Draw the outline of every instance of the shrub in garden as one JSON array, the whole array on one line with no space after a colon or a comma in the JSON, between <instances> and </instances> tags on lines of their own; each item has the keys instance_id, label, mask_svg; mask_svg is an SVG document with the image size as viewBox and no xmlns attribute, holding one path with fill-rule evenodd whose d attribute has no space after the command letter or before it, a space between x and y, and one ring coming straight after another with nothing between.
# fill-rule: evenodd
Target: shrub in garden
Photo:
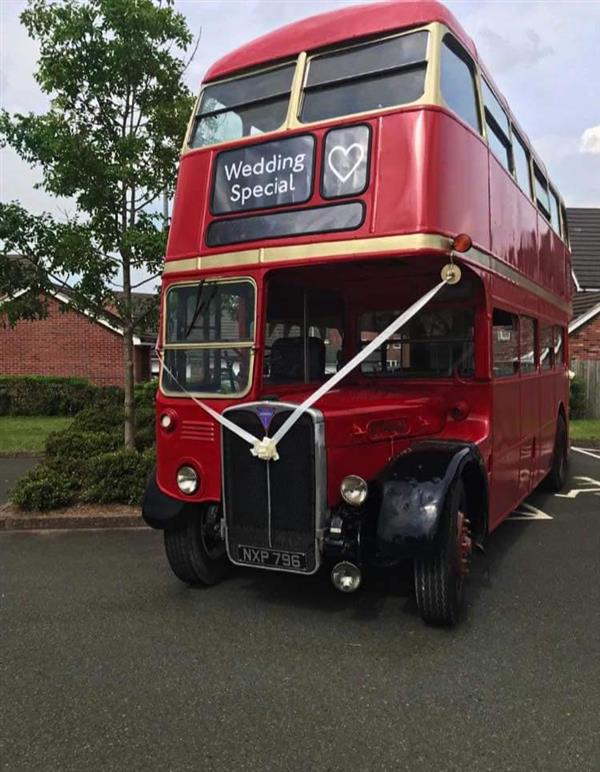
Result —
<instances>
[{"instance_id":1,"label":"shrub in garden","mask_svg":"<svg viewBox=\"0 0 600 772\"><path fill-rule=\"evenodd\" d=\"M145 406L154 408L155 402L155 396L158 386L158 380L152 380L151 381L143 382L136 384L134 388L134 396L136 407L140 408Z\"/></svg>"},{"instance_id":2,"label":"shrub in garden","mask_svg":"<svg viewBox=\"0 0 600 772\"><path fill-rule=\"evenodd\" d=\"M586 417L586 393L585 384L581 378L576 376L571 380L570 389L570 419L581 419Z\"/></svg>"},{"instance_id":3,"label":"shrub in garden","mask_svg":"<svg viewBox=\"0 0 600 772\"><path fill-rule=\"evenodd\" d=\"M68 480L61 474L42 464L33 470L18 482L11 492L10 497L12 502L23 509L44 511L69 505L73 501L74 493Z\"/></svg>"},{"instance_id":4,"label":"shrub in garden","mask_svg":"<svg viewBox=\"0 0 600 772\"><path fill-rule=\"evenodd\" d=\"M155 462L155 453L153 449L141 452L125 448L120 449L94 457L88 461L80 499L86 502L109 503L119 502L131 504L141 503L148 476Z\"/></svg>"}]
</instances>

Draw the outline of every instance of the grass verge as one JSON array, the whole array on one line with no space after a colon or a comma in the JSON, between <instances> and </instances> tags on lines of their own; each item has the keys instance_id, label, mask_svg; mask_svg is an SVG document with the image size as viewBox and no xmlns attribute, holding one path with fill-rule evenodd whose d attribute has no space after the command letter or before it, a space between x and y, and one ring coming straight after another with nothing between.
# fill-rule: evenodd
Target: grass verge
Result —
<instances>
[{"instance_id":1,"label":"grass verge","mask_svg":"<svg viewBox=\"0 0 600 772\"><path fill-rule=\"evenodd\" d=\"M570 425L570 434L572 442L580 444L589 441L596 443L600 443L600 419L582 419L578 420L571 420Z\"/></svg>"},{"instance_id":2,"label":"grass verge","mask_svg":"<svg viewBox=\"0 0 600 772\"><path fill-rule=\"evenodd\" d=\"M46 439L50 432L63 430L70 425L72 418L67 417L45 416L0 416L0 455L8 455L22 453L32 453L43 452Z\"/></svg>"}]
</instances>

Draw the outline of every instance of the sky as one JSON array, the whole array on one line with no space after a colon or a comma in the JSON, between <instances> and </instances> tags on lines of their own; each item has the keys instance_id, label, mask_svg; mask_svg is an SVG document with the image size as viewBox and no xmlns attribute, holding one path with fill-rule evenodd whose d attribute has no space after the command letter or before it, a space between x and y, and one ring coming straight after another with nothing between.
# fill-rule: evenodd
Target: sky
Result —
<instances>
[{"instance_id":1,"label":"sky","mask_svg":"<svg viewBox=\"0 0 600 772\"><path fill-rule=\"evenodd\" d=\"M484 62L569 206L600 206L600 0L447 0L447 5L474 41ZM194 35L201 35L197 53L186 73L186 81L193 92L197 92L204 73L215 60L249 40L290 22L315 14L358 3L351 0L175 0L175 7L184 14ZM41 93L34 79L37 48L20 24L19 16L26 5L25 0L0 0L0 105L10 112L44 112L48 98ZM29 168L9 149L0 152L0 201L18 200L33 213L48 211L59 216L73 211L72 203L53 198L33 186L41 179L39 170Z\"/></svg>"}]
</instances>

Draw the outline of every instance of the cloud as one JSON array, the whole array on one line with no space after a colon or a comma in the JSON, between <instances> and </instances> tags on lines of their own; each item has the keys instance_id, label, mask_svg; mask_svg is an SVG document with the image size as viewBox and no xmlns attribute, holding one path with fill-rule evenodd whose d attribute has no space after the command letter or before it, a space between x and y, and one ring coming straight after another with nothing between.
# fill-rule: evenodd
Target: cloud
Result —
<instances>
[{"instance_id":1,"label":"cloud","mask_svg":"<svg viewBox=\"0 0 600 772\"><path fill-rule=\"evenodd\" d=\"M543 59L554 54L554 50L551 46L543 44L539 35L535 30L528 28L524 30L524 37L519 38L506 38L490 28L486 27L479 30L478 37L486 54L484 59L489 62L492 71L500 72L512 70L521 67L529 67L536 64Z\"/></svg>"},{"instance_id":2,"label":"cloud","mask_svg":"<svg viewBox=\"0 0 600 772\"><path fill-rule=\"evenodd\" d=\"M598 125L585 129L581 136L579 144L579 152L585 154L600 155L600 125Z\"/></svg>"}]
</instances>

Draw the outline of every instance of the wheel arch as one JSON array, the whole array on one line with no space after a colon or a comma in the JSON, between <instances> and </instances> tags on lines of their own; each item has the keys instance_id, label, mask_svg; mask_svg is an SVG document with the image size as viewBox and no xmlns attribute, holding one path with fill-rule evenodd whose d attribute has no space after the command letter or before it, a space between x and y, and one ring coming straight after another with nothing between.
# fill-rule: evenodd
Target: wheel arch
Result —
<instances>
[{"instance_id":1,"label":"wheel arch","mask_svg":"<svg viewBox=\"0 0 600 772\"><path fill-rule=\"evenodd\" d=\"M381 503L377 520L377 545L381 553L396 557L413 557L435 548L446 508L446 502L457 480L463 480L467 502L467 508L474 538L480 542L486 534L488 527L488 481L484 463L476 444L461 441L432 440L413 443L410 449L396 457L381 475L379 481Z\"/></svg>"}]
</instances>

